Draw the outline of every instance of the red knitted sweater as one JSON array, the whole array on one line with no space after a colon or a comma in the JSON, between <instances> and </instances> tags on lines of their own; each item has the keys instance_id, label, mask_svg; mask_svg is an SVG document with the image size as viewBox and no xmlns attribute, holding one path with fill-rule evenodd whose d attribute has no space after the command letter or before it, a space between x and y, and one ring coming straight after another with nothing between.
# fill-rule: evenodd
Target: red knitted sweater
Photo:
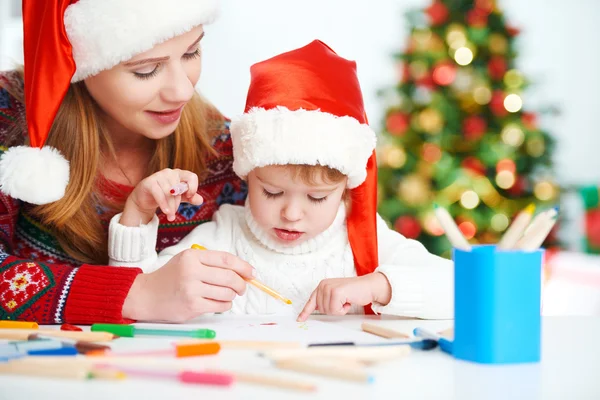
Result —
<instances>
[{"instance_id":1,"label":"red knitted sweater","mask_svg":"<svg viewBox=\"0 0 600 400\"><path fill-rule=\"evenodd\" d=\"M99 322L130 322L123 319L121 311L126 296L136 276L142 272L138 269L88 265L79 263L64 252L50 230L30 215L31 205L17 200L0 193L0 319L36 321L42 324L58 324L62 323L87 324ZM200 185L199 192L206 201L201 207L182 203L173 222L167 221L165 215L159 214L160 226L158 234L157 250L173 245L183 238L197 225L210 220L219 206L224 203L243 204L247 192L245 184L232 171L232 145L228 129L228 122L218 115L209 122L212 145L217 155L207 160L208 175ZM24 105L16 99L22 98L23 84L17 73L0 72L0 153L6 150L7 131L17 125L23 133L21 144L27 136ZM108 181L100 178L100 188L103 195L109 197L128 195L133 188ZM98 205L97 211L106 228L111 215Z\"/></svg>"}]
</instances>

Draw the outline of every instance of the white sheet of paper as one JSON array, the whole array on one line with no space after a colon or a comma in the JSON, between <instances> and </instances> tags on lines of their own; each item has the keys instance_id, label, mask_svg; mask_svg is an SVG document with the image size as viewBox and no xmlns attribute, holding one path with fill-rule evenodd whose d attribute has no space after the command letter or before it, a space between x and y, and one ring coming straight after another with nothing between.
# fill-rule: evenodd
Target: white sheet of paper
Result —
<instances>
[{"instance_id":1,"label":"white sheet of paper","mask_svg":"<svg viewBox=\"0 0 600 400\"><path fill-rule=\"evenodd\" d=\"M302 323L296 322L294 318L278 316L230 316L220 315L218 316L202 317L185 324L160 324L138 323L134 325L143 328L172 329L182 330L199 329L213 329L216 333L216 340L237 340L287 342L297 342L305 345L313 343L347 342L364 343L375 343L382 342L386 340L359 330L341 327L337 325L314 320L309 320Z\"/></svg>"}]
</instances>

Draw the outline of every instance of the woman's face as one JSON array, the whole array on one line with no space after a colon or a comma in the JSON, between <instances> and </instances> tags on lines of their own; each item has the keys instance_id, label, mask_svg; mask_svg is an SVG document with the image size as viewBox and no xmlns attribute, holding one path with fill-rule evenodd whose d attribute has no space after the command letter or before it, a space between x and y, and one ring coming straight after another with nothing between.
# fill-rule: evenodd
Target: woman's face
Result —
<instances>
[{"instance_id":1,"label":"woman's face","mask_svg":"<svg viewBox=\"0 0 600 400\"><path fill-rule=\"evenodd\" d=\"M202 25L190 31L157 45L153 48L137 55L131 59L85 80L88 91L104 112L103 118L110 132L124 132L129 135L139 135L151 139L159 139L170 135L178 125L183 107L192 97L201 72L201 52L200 43L204 33Z\"/></svg>"}]
</instances>

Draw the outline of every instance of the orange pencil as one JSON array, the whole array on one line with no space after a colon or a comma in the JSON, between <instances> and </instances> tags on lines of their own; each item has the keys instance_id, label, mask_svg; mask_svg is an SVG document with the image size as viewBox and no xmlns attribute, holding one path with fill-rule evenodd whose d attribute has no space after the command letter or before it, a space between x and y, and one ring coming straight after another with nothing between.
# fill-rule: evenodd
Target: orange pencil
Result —
<instances>
[{"instance_id":1,"label":"orange pencil","mask_svg":"<svg viewBox=\"0 0 600 400\"><path fill-rule=\"evenodd\" d=\"M252 285L266 293L271 296L287 304L292 304L292 301L260 282L255 279L245 279L247 283ZM205 247L197 244L193 244L190 248L201 250L206 250Z\"/></svg>"},{"instance_id":2,"label":"orange pencil","mask_svg":"<svg viewBox=\"0 0 600 400\"><path fill-rule=\"evenodd\" d=\"M4 320L0 320L0 328L3 329L38 329L39 327L37 323L35 322L22 321Z\"/></svg>"},{"instance_id":3,"label":"orange pencil","mask_svg":"<svg viewBox=\"0 0 600 400\"><path fill-rule=\"evenodd\" d=\"M208 342L204 343L176 344L173 349L155 350L129 351L125 352L118 352L107 350L99 350L87 353L86 356L129 357L168 356L180 358L208 355L213 355L219 353L221 347L219 343L215 342Z\"/></svg>"}]
</instances>

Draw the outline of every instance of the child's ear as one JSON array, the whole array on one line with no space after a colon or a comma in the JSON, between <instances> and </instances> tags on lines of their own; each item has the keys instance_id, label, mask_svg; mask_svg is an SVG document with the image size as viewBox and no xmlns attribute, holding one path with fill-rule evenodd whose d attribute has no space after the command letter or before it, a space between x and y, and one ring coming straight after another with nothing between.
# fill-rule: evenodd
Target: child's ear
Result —
<instances>
[{"instance_id":1,"label":"child's ear","mask_svg":"<svg viewBox=\"0 0 600 400\"><path fill-rule=\"evenodd\" d=\"M347 188L346 188L342 196L342 200L347 210L348 212L349 210L352 202L351 199L351 190Z\"/></svg>"}]
</instances>

